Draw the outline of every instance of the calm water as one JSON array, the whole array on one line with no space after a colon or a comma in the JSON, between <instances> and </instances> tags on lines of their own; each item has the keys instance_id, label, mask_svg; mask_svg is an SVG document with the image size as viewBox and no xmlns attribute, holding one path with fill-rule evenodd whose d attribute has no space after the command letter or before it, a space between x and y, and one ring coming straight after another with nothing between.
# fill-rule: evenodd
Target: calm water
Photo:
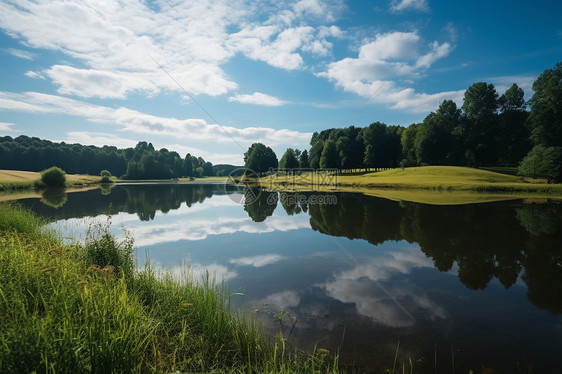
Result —
<instances>
[{"instance_id":1,"label":"calm water","mask_svg":"<svg viewBox=\"0 0 562 374\"><path fill-rule=\"evenodd\" d=\"M398 341L401 357L412 358L419 372L433 372L436 359L439 372L452 372L453 362L457 373L490 366L509 372L531 368L533 373L562 372L562 203L546 201L513 201L455 206L436 206L394 201L348 193L291 195L216 185L122 185L109 190L97 190L68 194L52 192L39 199L28 199L21 202L42 216L49 217L68 236L83 237L86 224L107 220L107 213L111 211L112 231L122 236L121 225L130 230L136 240L139 267L149 258L155 266L177 271L185 261L198 271L210 270L229 284L233 303L254 312L272 334L282 331L292 344L304 349L312 349L314 345L334 351L340 348L343 362L354 362L362 371L379 372L391 368Z\"/></svg>"}]
</instances>

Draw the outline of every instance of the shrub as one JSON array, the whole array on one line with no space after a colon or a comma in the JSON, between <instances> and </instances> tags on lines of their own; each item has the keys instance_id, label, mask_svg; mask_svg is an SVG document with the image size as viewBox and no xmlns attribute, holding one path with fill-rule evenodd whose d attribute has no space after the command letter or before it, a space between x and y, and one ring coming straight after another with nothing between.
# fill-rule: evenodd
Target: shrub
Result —
<instances>
[{"instance_id":1,"label":"shrub","mask_svg":"<svg viewBox=\"0 0 562 374\"><path fill-rule=\"evenodd\" d=\"M100 173L101 179L101 183L112 183L111 179L111 172L110 172L107 170L102 170Z\"/></svg>"},{"instance_id":2,"label":"shrub","mask_svg":"<svg viewBox=\"0 0 562 374\"><path fill-rule=\"evenodd\" d=\"M41 182L48 187L65 187L66 183L66 173L61 169L57 167L53 166L53 167L46 169L41 172Z\"/></svg>"}]
</instances>

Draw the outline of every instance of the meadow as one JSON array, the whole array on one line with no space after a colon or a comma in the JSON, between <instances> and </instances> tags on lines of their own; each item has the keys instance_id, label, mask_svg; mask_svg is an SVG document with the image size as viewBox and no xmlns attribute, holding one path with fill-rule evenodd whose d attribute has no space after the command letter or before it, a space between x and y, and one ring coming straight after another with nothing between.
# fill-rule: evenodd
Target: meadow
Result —
<instances>
[{"instance_id":1,"label":"meadow","mask_svg":"<svg viewBox=\"0 0 562 374\"><path fill-rule=\"evenodd\" d=\"M336 177L316 172L295 176L278 174L260 178L260 185L272 190L295 191L331 191L352 192L398 200L435 204L459 204L477 202L494 201L518 198L562 198L562 184L547 184L545 180L527 178L474 168L449 166L425 166L400 169L392 169L362 174L343 174Z\"/></svg>"}]
</instances>

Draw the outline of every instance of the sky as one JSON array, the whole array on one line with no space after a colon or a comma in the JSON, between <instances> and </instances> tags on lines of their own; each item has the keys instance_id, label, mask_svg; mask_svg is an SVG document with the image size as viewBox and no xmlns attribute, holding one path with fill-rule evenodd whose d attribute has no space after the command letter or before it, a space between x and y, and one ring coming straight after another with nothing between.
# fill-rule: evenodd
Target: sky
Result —
<instances>
[{"instance_id":1,"label":"sky","mask_svg":"<svg viewBox=\"0 0 562 374\"><path fill-rule=\"evenodd\" d=\"M364 127L375 121L404 126L420 122L444 100L454 100L460 107L465 89L480 81L494 84L500 95L515 82L524 89L527 100L532 96L532 83L540 74L562 60L562 1L476 0L256 0L160 0L86 0L68 1L0 0L0 136L24 135L71 143L133 147L139 141L152 142L155 147L177 151L183 157L187 152L211 162L242 165L243 154L253 142L261 142L275 149L279 159L287 148L308 149L311 133L329 128L353 126Z\"/></svg>"}]
</instances>

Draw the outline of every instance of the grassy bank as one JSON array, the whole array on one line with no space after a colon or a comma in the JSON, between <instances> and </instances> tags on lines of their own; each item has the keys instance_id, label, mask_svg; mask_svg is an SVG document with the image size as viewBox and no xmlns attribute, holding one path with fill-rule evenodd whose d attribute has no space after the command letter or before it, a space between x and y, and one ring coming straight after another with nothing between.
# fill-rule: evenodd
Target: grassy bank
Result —
<instances>
[{"instance_id":1,"label":"grassy bank","mask_svg":"<svg viewBox=\"0 0 562 374\"><path fill-rule=\"evenodd\" d=\"M522 197L545 197L562 198L562 184L548 184L542 180L536 180L484 170L464 167L442 166L427 166L401 169L395 169L359 175L343 175L331 179L316 173L307 173L297 177L281 175L273 175L260 179L261 185L270 189L306 191L348 191L359 192L399 200L448 204L457 203L498 200Z\"/></svg>"},{"instance_id":2,"label":"grassy bank","mask_svg":"<svg viewBox=\"0 0 562 374\"><path fill-rule=\"evenodd\" d=\"M37 182L41 180L41 175L39 172L35 172L15 170L0 170L0 191L14 191L18 190L31 189L35 187ZM98 176L77 174L66 174L67 183L66 181L67 187L77 187L95 184L100 182L100 177Z\"/></svg>"},{"instance_id":3,"label":"grassy bank","mask_svg":"<svg viewBox=\"0 0 562 374\"><path fill-rule=\"evenodd\" d=\"M167 273L158 274L149 267L139 270L134 269L132 240L116 241L104 225L91 227L84 244L63 245L57 233L42 229L42 222L30 212L15 205L0 204L0 373L42 372L46 373L65 372L230 372L337 372L336 360L327 365L319 355L308 355L298 352L284 353L282 341L271 343L257 322L249 315L240 314L230 308L227 289L216 287L210 276L198 282L187 267L179 279Z\"/></svg>"}]
</instances>

